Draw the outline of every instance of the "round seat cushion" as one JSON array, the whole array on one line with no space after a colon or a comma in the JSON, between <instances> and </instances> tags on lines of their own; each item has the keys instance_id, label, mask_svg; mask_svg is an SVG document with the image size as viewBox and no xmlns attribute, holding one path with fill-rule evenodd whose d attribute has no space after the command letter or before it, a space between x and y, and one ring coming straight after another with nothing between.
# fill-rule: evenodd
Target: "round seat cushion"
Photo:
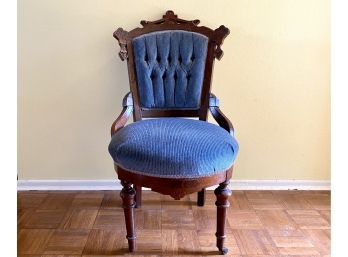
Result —
<instances>
[{"instance_id":1,"label":"round seat cushion","mask_svg":"<svg viewBox=\"0 0 348 257\"><path fill-rule=\"evenodd\" d=\"M220 172L224 172L232 166L236 158L238 150L238 144L235 138L224 129L216 125L204 121L180 118L160 118L138 121L126 126L114 134L109 145L109 151L116 164L125 169L135 173L149 176L173 178L194 178L214 175Z\"/></svg>"}]
</instances>

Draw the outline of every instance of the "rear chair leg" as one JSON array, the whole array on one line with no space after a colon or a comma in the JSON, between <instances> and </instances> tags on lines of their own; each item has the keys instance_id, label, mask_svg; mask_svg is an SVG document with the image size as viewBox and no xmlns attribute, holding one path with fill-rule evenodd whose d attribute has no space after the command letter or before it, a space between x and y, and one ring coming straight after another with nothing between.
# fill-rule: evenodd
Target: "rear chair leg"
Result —
<instances>
[{"instance_id":1,"label":"rear chair leg","mask_svg":"<svg viewBox=\"0 0 348 257\"><path fill-rule=\"evenodd\" d=\"M134 185L136 192L135 200L136 204L135 208L137 208L141 207L142 199L142 187L137 185Z\"/></svg>"},{"instance_id":2,"label":"rear chair leg","mask_svg":"<svg viewBox=\"0 0 348 257\"><path fill-rule=\"evenodd\" d=\"M136 241L135 228L134 217L135 197L136 193L134 189L133 188L131 183L125 181L121 181L123 188L121 191L120 195L122 199L124 212L126 227L127 232L127 236L126 237L128 241L129 251L133 253L136 248Z\"/></svg>"},{"instance_id":3,"label":"rear chair leg","mask_svg":"<svg viewBox=\"0 0 348 257\"><path fill-rule=\"evenodd\" d=\"M205 188L202 189L202 190L198 192L197 197L197 206L204 206L205 202Z\"/></svg>"},{"instance_id":4,"label":"rear chair leg","mask_svg":"<svg viewBox=\"0 0 348 257\"><path fill-rule=\"evenodd\" d=\"M218 247L220 254L224 254L223 255L227 254L228 250L224 245L225 237L226 239L225 231L226 219L227 209L230 205L229 200L228 202L228 197L231 196L231 191L228 187L229 181L226 181L222 183L214 190L217 200L215 204L217 207L217 230L216 234L217 242L216 246Z\"/></svg>"}]
</instances>

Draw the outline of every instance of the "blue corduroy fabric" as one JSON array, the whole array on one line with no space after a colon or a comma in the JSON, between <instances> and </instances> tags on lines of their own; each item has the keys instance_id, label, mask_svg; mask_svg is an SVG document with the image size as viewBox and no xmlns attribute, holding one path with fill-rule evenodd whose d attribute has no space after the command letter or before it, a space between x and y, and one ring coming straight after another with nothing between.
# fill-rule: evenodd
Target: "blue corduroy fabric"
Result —
<instances>
[{"instance_id":1,"label":"blue corduroy fabric","mask_svg":"<svg viewBox=\"0 0 348 257\"><path fill-rule=\"evenodd\" d=\"M180 31L161 31L143 35L133 39L133 48L140 102L142 107L151 108L195 108L199 107L205 67L205 63L207 52L208 38L204 35L192 32Z\"/></svg>"},{"instance_id":2,"label":"blue corduroy fabric","mask_svg":"<svg viewBox=\"0 0 348 257\"><path fill-rule=\"evenodd\" d=\"M193 178L209 176L225 171L233 165L239 148L236 139L225 130L219 126L203 121L180 118L159 118L139 121L126 126L119 131L113 136L109 147L109 151L116 164L128 170L141 174L150 176L174 178Z\"/></svg>"}]
</instances>

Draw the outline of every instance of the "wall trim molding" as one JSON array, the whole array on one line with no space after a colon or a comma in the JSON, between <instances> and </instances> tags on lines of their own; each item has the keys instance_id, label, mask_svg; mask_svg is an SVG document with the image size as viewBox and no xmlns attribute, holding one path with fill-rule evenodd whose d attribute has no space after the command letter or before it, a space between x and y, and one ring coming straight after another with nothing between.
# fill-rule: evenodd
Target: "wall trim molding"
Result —
<instances>
[{"instance_id":1,"label":"wall trim molding","mask_svg":"<svg viewBox=\"0 0 348 257\"><path fill-rule=\"evenodd\" d=\"M121 185L119 180L17 180L17 191L42 190L40 191L49 190L121 190ZM331 190L331 180L231 180L230 188L233 190ZM214 189L216 187L210 187L208 190Z\"/></svg>"}]
</instances>

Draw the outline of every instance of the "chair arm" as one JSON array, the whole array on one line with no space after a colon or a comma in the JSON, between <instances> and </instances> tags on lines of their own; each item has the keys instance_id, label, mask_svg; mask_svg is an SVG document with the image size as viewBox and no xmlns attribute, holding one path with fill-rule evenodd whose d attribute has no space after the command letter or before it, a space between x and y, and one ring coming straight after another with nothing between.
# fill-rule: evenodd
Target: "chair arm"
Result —
<instances>
[{"instance_id":1,"label":"chair arm","mask_svg":"<svg viewBox=\"0 0 348 257\"><path fill-rule=\"evenodd\" d=\"M232 123L223 113L220 109L219 106L219 101L214 94L211 93L209 99L209 109L212 115L220 127L224 128L226 130L232 135L234 134L234 129Z\"/></svg>"},{"instance_id":2,"label":"chair arm","mask_svg":"<svg viewBox=\"0 0 348 257\"><path fill-rule=\"evenodd\" d=\"M125 95L125 96L122 103L123 109L119 116L117 118L113 123L111 127L111 136L112 136L119 130L124 127L132 113L133 113L133 99L131 94L130 92Z\"/></svg>"}]
</instances>

